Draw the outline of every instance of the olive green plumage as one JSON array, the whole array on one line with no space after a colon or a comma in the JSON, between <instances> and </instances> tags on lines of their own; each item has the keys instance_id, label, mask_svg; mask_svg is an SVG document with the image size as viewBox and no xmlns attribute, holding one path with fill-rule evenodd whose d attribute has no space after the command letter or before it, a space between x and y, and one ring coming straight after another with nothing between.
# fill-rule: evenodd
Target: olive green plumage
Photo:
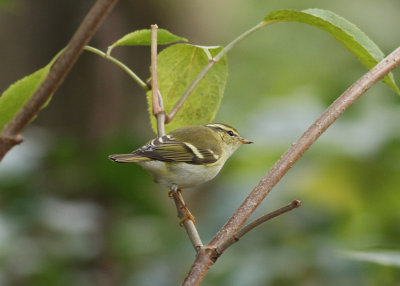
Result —
<instances>
[{"instance_id":1,"label":"olive green plumage","mask_svg":"<svg viewBox=\"0 0 400 286\"><path fill-rule=\"evenodd\" d=\"M116 162L123 163L133 162L138 164L153 174L155 181L171 188L174 184L179 188L183 188L195 186L210 180L216 176L226 161L241 144L250 144L251 142L242 138L236 129L226 124L212 123L204 125L184 127L177 129L166 135L152 140L142 147L129 154L124 154L110 155L109 158Z\"/></svg>"}]
</instances>

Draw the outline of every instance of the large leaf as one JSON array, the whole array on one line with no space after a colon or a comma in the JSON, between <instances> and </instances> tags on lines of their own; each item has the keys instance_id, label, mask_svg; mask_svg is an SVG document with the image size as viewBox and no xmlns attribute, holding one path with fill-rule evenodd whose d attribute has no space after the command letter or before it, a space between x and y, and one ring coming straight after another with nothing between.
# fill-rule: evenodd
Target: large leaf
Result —
<instances>
[{"instance_id":1,"label":"large leaf","mask_svg":"<svg viewBox=\"0 0 400 286\"><path fill-rule=\"evenodd\" d=\"M158 82L159 88L164 100L164 106L167 113L169 113L187 88L209 62L208 52L213 57L223 48L208 47L210 48L181 44L177 44L163 50L158 57ZM219 107L223 94L226 83L228 71L226 57L223 57L207 74L200 82L189 97L175 117L170 123L166 125L166 133L183 126L204 124L211 122L214 118ZM156 121L151 111L152 99L150 90L147 95L152 126L156 133Z\"/></svg>"},{"instance_id":2,"label":"large leaf","mask_svg":"<svg viewBox=\"0 0 400 286\"><path fill-rule=\"evenodd\" d=\"M24 105L33 94L42 82L47 76L49 72L52 65L61 53L60 51L53 59L49 64L33 73L21 79L14 83L6 90L3 93L0 97L0 133L3 128L16 114ZM47 101L45 105L47 105Z\"/></svg>"},{"instance_id":3,"label":"large leaf","mask_svg":"<svg viewBox=\"0 0 400 286\"><path fill-rule=\"evenodd\" d=\"M308 9L303 11L285 10L279 10L271 13L263 20L267 24L277 22L299 22L314 26L327 32L330 34L347 48L350 52L354 54L364 66L370 69L384 58L384 54L374 42L363 32L355 25L343 18L330 11L319 9ZM393 89L396 93L400 94L400 91L394 80L392 73L391 73L383 79L383 82Z\"/></svg>"},{"instance_id":4,"label":"large leaf","mask_svg":"<svg viewBox=\"0 0 400 286\"><path fill-rule=\"evenodd\" d=\"M110 54L113 48L119 46L126 46L147 45L151 45L151 29L144 29L142 30L138 30L125 35L110 46L108 48L107 54ZM175 35L164 29L157 29L157 41L158 45L163 45L182 41L187 42L187 39Z\"/></svg>"}]
</instances>

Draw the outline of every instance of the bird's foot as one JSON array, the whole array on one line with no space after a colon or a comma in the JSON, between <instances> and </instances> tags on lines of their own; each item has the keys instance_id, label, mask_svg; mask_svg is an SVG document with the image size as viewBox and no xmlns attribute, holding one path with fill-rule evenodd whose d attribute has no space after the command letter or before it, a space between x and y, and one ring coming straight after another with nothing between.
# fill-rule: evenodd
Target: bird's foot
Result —
<instances>
[{"instance_id":1,"label":"bird's foot","mask_svg":"<svg viewBox=\"0 0 400 286\"><path fill-rule=\"evenodd\" d=\"M183 218L180 220L179 225L182 226L185 220L191 220L196 225L195 218L191 213L184 202L182 198L182 190L174 185L173 188L170 189L172 190L167 193L170 198L174 198L176 203L180 210L179 215L179 216Z\"/></svg>"},{"instance_id":2,"label":"bird's foot","mask_svg":"<svg viewBox=\"0 0 400 286\"><path fill-rule=\"evenodd\" d=\"M179 225L182 226L184 222L184 221L189 220L191 220L192 221L194 225L196 225L195 218L190 212L185 205L186 210L185 208L185 213L184 217L180 220Z\"/></svg>"},{"instance_id":3,"label":"bird's foot","mask_svg":"<svg viewBox=\"0 0 400 286\"><path fill-rule=\"evenodd\" d=\"M182 194L182 190L178 188L176 189L171 190L168 192L168 196L169 198L173 198L173 194L176 192L178 192L181 196Z\"/></svg>"}]
</instances>

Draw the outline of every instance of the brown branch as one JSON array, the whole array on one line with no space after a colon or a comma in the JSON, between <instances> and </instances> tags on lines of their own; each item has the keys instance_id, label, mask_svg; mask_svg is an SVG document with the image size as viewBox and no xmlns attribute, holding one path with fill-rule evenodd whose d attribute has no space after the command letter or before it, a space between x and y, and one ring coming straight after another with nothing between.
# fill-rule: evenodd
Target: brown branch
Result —
<instances>
[{"instance_id":1,"label":"brown branch","mask_svg":"<svg viewBox=\"0 0 400 286\"><path fill-rule=\"evenodd\" d=\"M61 84L75 63L81 53L83 48L90 40L106 16L111 10L118 0L98 0L89 12L69 42L65 50L57 61L55 62L46 78L20 111L16 115L4 128L0 136L0 161L11 148L22 141L22 132L31 121L39 112L45 103Z\"/></svg>"},{"instance_id":2,"label":"brown branch","mask_svg":"<svg viewBox=\"0 0 400 286\"><path fill-rule=\"evenodd\" d=\"M203 247L197 254L194 262L191 268L189 273L186 277L182 284L182 286L195 286L200 285L201 282L203 278L211 266L215 263L216 259L214 256L215 254L215 250L211 248Z\"/></svg>"},{"instance_id":3,"label":"brown branch","mask_svg":"<svg viewBox=\"0 0 400 286\"><path fill-rule=\"evenodd\" d=\"M163 100L158 88L158 82L157 59L157 34L158 26L155 24L151 26L151 57L152 79L152 111L154 116L156 116L157 122L157 126L158 136L160 137L165 135L165 116Z\"/></svg>"},{"instance_id":4,"label":"brown branch","mask_svg":"<svg viewBox=\"0 0 400 286\"><path fill-rule=\"evenodd\" d=\"M188 236L195 250L198 251L203 247L203 244L193 221L189 219L185 219L183 222L183 226L184 226ZM181 207L186 204L185 203L182 194L178 191L176 190L172 190L172 197L174 200L177 210L179 219L184 219L186 215L186 211Z\"/></svg>"},{"instance_id":5,"label":"brown branch","mask_svg":"<svg viewBox=\"0 0 400 286\"><path fill-rule=\"evenodd\" d=\"M165 135L165 116L163 100L162 96L158 88L157 63L157 33L158 25L151 25L152 34L151 35L151 55L152 77L152 105L153 115L156 116L157 122L157 128L158 136L160 137ZM194 222L186 218L183 222L183 226L184 226L190 240L195 250L198 251L203 245ZM176 186L171 187L171 194L176 206L178 214L178 217L182 219L186 216L186 212L182 208L185 204L184 200L181 194L178 190Z\"/></svg>"},{"instance_id":6,"label":"brown branch","mask_svg":"<svg viewBox=\"0 0 400 286\"><path fill-rule=\"evenodd\" d=\"M268 221L269 220L292 210L302 205L301 201L297 200L294 200L294 201L287 205L274 211L267 214L253 221L239 230L239 231L227 240L225 240L223 244L222 244L216 249L215 250L218 256L220 256L223 252L225 250L231 246L233 244L239 241L243 236L256 227Z\"/></svg>"},{"instance_id":7,"label":"brown branch","mask_svg":"<svg viewBox=\"0 0 400 286\"><path fill-rule=\"evenodd\" d=\"M262 179L228 221L218 232L207 246L204 247L211 251L203 251L199 252L183 284L184 285L199 285L199 284L207 271L217 258L213 249L217 249L238 232L238 231L262 201L293 165L332 123L363 94L374 84L380 80L396 67L400 64L400 46L364 75L351 86L333 103L326 110L284 154L274 165L266 175Z\"/></svg>"}]
</instances>

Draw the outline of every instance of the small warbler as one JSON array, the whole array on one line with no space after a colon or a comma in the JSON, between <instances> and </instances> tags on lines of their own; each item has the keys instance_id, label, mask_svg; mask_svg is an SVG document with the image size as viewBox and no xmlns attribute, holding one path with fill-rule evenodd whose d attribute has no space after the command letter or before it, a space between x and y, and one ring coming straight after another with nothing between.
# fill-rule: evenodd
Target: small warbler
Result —
<instances>
[{"instance_id":1,"label":"small warbler","mask_svg":"<svg viewBox=\"0 0 400 286\"><path fill-rule=\"evenodd\" d=\"M196 186L212 179L217 175L227 160L240 145L253 143L253 142L242 138L236 129L226 124L213 123L203 125L183 127L175 130L164 136L154 139L150 141L142 147L129 154L120 154L110 155L109 158L114 161L120 163L127 163L132 162L141 166L152 174L155 182L165 185L172 189L173 188L181 189Z\"/></svg>"}]
</instances>

